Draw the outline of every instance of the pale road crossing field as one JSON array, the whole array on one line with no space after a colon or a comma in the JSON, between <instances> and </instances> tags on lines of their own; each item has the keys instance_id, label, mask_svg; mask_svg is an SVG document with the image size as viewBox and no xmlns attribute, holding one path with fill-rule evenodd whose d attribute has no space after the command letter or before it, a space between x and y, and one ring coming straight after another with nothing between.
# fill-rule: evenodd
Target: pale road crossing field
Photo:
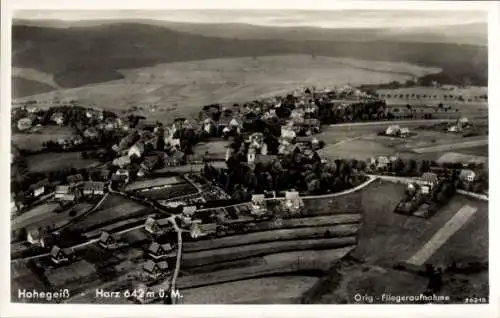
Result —
<instances>
[{"instance_id":1,"label":"pale road crossing field","mask_svg":"<svg viewBox=\"0 0 500 318\"><path fill-rule=\"evenodd\" d=\"M477 208L466 205L459 210L445 225L438 230L435 234L419 251L405 262L417 266L422 266L450 237L463 227L468 220L477 212Z\"/></svg>"}]
</instances>

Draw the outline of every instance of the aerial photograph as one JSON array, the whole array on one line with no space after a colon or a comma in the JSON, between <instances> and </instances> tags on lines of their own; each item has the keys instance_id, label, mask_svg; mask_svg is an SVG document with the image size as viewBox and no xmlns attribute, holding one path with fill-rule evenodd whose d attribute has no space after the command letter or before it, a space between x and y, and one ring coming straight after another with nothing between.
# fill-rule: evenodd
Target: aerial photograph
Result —
<instances>
[{"instance_id":1,"label":"aerial photograph","mask_svg":"<svg viewBox=\"0 0 500 318\"><path fill-rule=\"evenodd\" d=\"M451 2L448 10L176 10L14 10L12 22L10 198L10 295L12 303L169 305L194 304L486 304L490 303L488 207L488 11L454 10Z\"/></svg>"}]
</instances>

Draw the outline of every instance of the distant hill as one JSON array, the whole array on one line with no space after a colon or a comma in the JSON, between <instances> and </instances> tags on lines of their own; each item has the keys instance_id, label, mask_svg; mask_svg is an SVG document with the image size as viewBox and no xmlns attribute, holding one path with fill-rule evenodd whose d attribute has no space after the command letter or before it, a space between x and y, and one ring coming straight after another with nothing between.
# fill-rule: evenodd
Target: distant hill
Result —
<instances>
[{"instance_id":1,"label":"distant hill","mask_svg":"<svg viewBox=\"0 0 500 318\"><path fill-rule=\"evenodd\" d=\"M135 19L121 22L162 26L176 31L205 36L238 39L275 39L297 41L313 40L318 41L399 41L406 42L439 43L465 44L486 46L488 42L488 30L487 23L480 23L444 26L436 26L432 28L422 27L394 28L339 28L335 29L311 27L276 27L260 26L241 23L221 23L217 24L173 22L157 20ZM116 23L116 20L93 20L71 21L49 20L16 20L15 25L22 25L60 28L97 26Z\"/></svg>"},{"instance_id":2,"label":"distant hill","mask_svg":"<svg viewBox=\"0 0 500 318\"><path fill-rule=\"evenodd\" d=\"M290 54L306 54L336 57L348 57L367 60L405 62L443 69L443 74L433 75L447 83L460 82L465 78L472 84L485 86L487 82L487 47L481 46L444 43L430 43L372 40L366 34L366 41L352 40L325 40L243 39L204 36L173 30L164 26L135 23L119 23L61 28L31 26L15 23L12 29L13 66L33 69L54 75L54 81L62 87L68 88L123 78L117 70L145 67L163 63L233 57L264 56Z\"/></svg>"}]
</instances>

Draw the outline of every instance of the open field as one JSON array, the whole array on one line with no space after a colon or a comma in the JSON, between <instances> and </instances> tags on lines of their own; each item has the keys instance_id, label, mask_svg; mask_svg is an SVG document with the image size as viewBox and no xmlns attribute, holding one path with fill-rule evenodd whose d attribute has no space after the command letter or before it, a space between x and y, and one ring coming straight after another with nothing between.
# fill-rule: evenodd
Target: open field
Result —
<instances>
[{"instance_id":1,"label":"open field","mask_svg":"<svg viewBox=\"0 0 500 318\"><path fill-rule=\"evenodd\" d=\"M436 160L438 163L447 162L472 163L471 162L479 163L483 163L487 164L488 162L488 157L484 156L470 154L466 154L453 152L449 152L445 153Z\"/></svg>"},{"instance_id":2,"label":"open field","mask_svg":"<svg viewBox=\"0 0 500 318\"><path fill-rule=\"evenodd\" d=\"M312 287L316 283L318 279L314 277L302 276L282 276L280 277L270 277L246 280L191 289L186 289L182 291L183 298L182 301L185 304L232 304L253 303L257 304L286 303L296 303L301 297L303 293Z\"/></svg>"},{"instance_id":3,"label":"open field","mask_svg":"<svg viewBox=\"0 0 500 318\"><path fill-rule=\"evenodd\" d=\"M128 191L139 190L145 188L151 188L164 186L173 185L186 182L184 180L178 177L166 177L162 178L148 179L134 182L128 185L127 184L126 191Z\"/></svg>"},{"instance_id":4,"label":"open field","mask_svg":"<svg viewBox=\"0 0 500 318\"><path fill-rule=\"evenodd\" d=\"M464 154L468 154L478 156L486 156L486 158L489 154L489 149L488 145L486 145L484 146L473 147L462 149L460 149L460 153Z\"/></svg>"},{"instance_id":5,"label":"open field","mask_svg":"<svg viewBox=\"0 0 500 318\"><path fill-rule=\"evenodd\" d=\"M311 299L311 303L316 304L367 304L372 303L368 299L359 301L354 300L354 295L358 294L363 295L373 296L373 304L389 304L381 298L383 294L396 296L407 295L417 295L425 291L428 280L424 277L407 272L394 270L394 269L346 261L342 261L340 266L337 267L333 273L329 273L333 278L329 281L323 282L319 292Z\"/></svg>"},{"instance_id":6,"label":"open field","mask_svg":"<svg viewBox=\"0 0 500 318\"><path fill-rule=\"evenodd\" d=\"M456 194L449 203L438 211L430 220L396 214L393 211L397 203L402 197L405 189L404 185L381 182L375 182L363 190L363 196L364 216L359 234L359 242L353 254L357 258L368 263L392 266L399 261L406 260L417 252L422 246L427 241L465 204L482 209L478 214L487 212L487 203L473 200ZM481 246L479 242L470 242L471 246ZM441 249L437 251L437 255L447 248L445 244ZM483 231L487 232L487 224L482 223ZM455 235L468 235L468 233L460 234L463 229ZM472 240L464 238L464 243ZM380 197L380 193L385 194Z\"/></svg>"},{"instance_id":7,"label":"open field","mask_svg":"<svg viewBox=\"0 0 500 318\"><path fill-rule=\"evenodd\" d=\"M195 155L200 156L204 156L207 151L210 156L211 156L219 158L225 158L225 156L227 149L231 142L230 141L220 140L216 140L218 141L202 142L201 142L197 144L193 147L193 151Z\"/></svg>"},{"instance_id":8,"label":"open field","mask_svg":"<svg viewBox=\"0 0 500 318\"><path fill-rule=\"evenodd\" d=\"M416 148L412 150L418 153L434 152L447 151L451 151L457 149L461 149L471 147L478 147L488 145L488 139L482 139L484 140L462 141L462 142L446 144L426 147Z\"/></svg>"},{"instance_id":9,"label":"open field","mask_svg":"<svg viewBox=\"0 0 500 318\"><path fill-rule=\"evenodd\" d=\"M91 159L85 159L81 158L80 152L63 152L59 153L43 153L32 155L27 156L26 159L28 163L28 167L31 172L48 172L68 168L72 168L79 169L91 167L99 165L100 163L99 161Z\"/></svg>"},{"instance_id":10,"label":"open field","mask_svg":"<svg viewBox=\"0 0 500 318\"><path fill-rule=\"evenodd\" d=\"M347 225L325 226L321 226L310 228L283 229L245 234L219 238L208 241L186 242L183 247L184 252L190 252L214 249L250 244L262 243L272 241L279 241L305 239L322 238L328 237L325 233L329 233L329 237L341 237L346 236L355 235L359 229L359 225L353 224L345 224Z\"/></svg>"},{"instance_id":11,"label":"open field","mask_svg":"<svg viewBox=\"0 0 500 318\"><path fill-rule=\"evenodd\" d=\"M161 64L151 67L119 71L126 77L124 79L35 95L23 99L37 99L40 107L49 106L54 99L63 100L78 100L83 107L92 103L97 107L119 111L138 105L147 104L159 105L159 111L152 113L140 113L152 120L167 120L180 116L189 117L198 113L201 106L212 103L225 103L242 102L277 93L284 93L304 85L311 85L331 87L349 83L353 85L388 82L394 80L405 80L412 77L435 72L435 69L428 69L396 63L389 65L372 67L373 61L351 61L347 64L341 59L326 57L318 57L314 60L308 55L261 56L256 60L249 58L228 58Z\"/></svg>"},{"instance_id":12,"label":"open field","mask_svg":"<svg viewBox=\"0 0 500 318\"><path fill-rule=\"evenodd\" d=\"M149 213L149 209L141 205L131 201L122 201L122 203L112 207L99 209L90 215L78 221L70 226L70 228L85 231L89 228L101 225L105 225L111 222L115 222L141 214L145 215Z\"/></svg>"},{"instance_id":13,"label":"open field","mask_svg":"<svg viewBox=\"0 0 500 318\"><path fill-rule=\"evenodd\" d=\"M294 251L314 249L331 249L340 248L356 244L356 238L353 236L335 238L309 239L286 241L281 242L279 241L264 243L252 244L234 247L222 248L215 250L208 250L191 253L184 253L183 258L183 263L185 267L195 266L244 258L266 254L269 254L286 251Z\"/></svg>"},{"instance_id":14,"label":"open field","mask_svg":"<svg viewBox=\"0 0 500 318\"><path fill-rule=\"evenodd\" d=\"M472 216L476 213L477 209L467 205L458 210L456 214L445 224L440 228L428 242L423 245L421 249L407 260L406 262L412 265L418 266L422 266L441 246L445 244L447 240L463 227Z\"/></svg>"},{"instance_id":15,"label":"open field","mask_svg":"<svg viewBox=\"0 0 500 318\"><path fill-rule=\"evenodd\" d=\"M207 273L182 276L178 278L178 285L181 290L184 289L240 280L268 275L292 273L302 270L311 270L315 269L323 271L329 269L334 262L339 260L352 250L352 246L343 248L320 250L313 250L286 252L268 255L261 258L263 262L257 265L247 267L233 268L230 266L226 269Z\"/></svg>"},{"instance_id":16,"label":"open field","mask_svg":"<svg viewBox=\"0 0 500 318\"><path fill-rule=\"evenodd\" d=\"M49 270L45 273L52 286L62 288L66 287L64 285L73 281L84 278L96 272L95 266L88 262L84 260L80 260L67 266L58 267Z\"/></svg>"},{"instance_id":17,"label":"open field","mask_svg":"<svg viewBox=\"0 0 500 318\"><path fill-rule=\"evenodd\" d=\"M138 191L134 194L139 197L149 198L155 200L165 200L173 198L180 196L197 193L197 189L192 185L188 183L184 183L180 184L170 185L166 187L162 187L158 189L154 189L143 191Z\"/></svg>"},{"instance_id":18,"label":"open field","mask_svg":"<svg viewBox=\"0 0 500 318\"><path fill-rule=\"evenodd\" d=\"M68 138L72 136L74 132L71 128L67 127L63 127L52 125L42 127L39 132L35 133L12 133L11 138L12 144L16 146L21 149L31 150L34 151L41 150L44 142L51 141L57 141L58 138Z\"/></svg>"}]
</instances>

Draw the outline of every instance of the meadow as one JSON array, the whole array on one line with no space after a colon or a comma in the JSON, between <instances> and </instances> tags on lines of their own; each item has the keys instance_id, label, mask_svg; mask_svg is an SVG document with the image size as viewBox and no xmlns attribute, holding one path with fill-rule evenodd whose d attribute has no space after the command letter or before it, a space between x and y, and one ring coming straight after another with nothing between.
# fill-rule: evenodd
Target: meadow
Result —
<instances>
[{"instance_id":1,"label":"meadow","mask_svg":"<svg viewBox=\"0 0 500 318\"><path fill-rule=\"evenodd\" d=\"M180 116L193 116L197 114L201 106L213 103L226 103L243 102L277 94L283 94L298 87L306 86L331 87L336 86L382 83L398 80L404 81L413 77L433 73L437 69L411 66L406 63L395 63L321 57L314 59L308 55L277 55L256 58L225 58L163 64L143 68L120 70L125 78L111 81L39 94L18 99L18 101L37 99L39 107L47 107L55 100L78 100L82 106L94 105L102 108L122 112L133 106L153 104L158 105L158 110L154 112L140 111L136 112L153 120L167 120Z\"/></svg>"}]
</instances>

